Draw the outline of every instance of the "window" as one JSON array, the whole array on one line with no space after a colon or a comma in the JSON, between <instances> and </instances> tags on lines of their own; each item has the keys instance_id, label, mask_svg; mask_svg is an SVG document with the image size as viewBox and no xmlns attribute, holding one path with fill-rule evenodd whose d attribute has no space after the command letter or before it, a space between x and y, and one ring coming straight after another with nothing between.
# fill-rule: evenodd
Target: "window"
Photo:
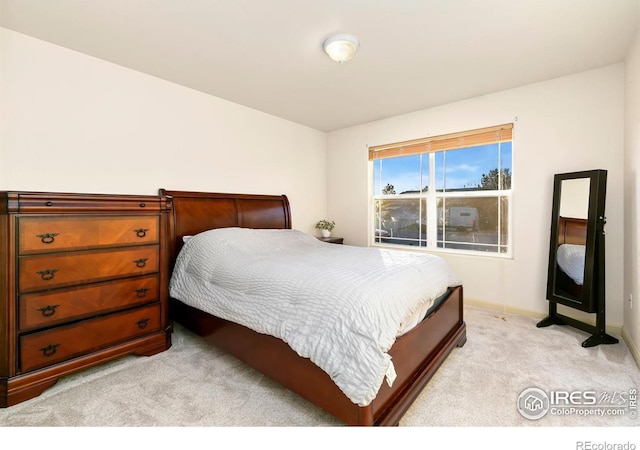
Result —
<instances>
[{"instance_id":1,"label":"window","mask_svg":"<svg viewBox=\"0 0 640 450\"><path fill-rule=\"evenodd\" d=\"M507 256L511 255L511 234L510 207L512 192L512 124L369 148L369 158L373 163L373 192L372 215L374 221L372 241L376 244L389 244Z\"/></svg>"}]
</instances>

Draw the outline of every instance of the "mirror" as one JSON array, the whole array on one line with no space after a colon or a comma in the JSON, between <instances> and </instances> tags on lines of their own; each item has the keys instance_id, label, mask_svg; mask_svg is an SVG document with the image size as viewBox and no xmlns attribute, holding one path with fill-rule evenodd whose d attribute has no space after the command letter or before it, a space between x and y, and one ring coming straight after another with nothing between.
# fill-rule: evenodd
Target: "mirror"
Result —
<instances>
[{"instance_id":1,"label":"mirror","mask_svg":"<svg viewBox=\"0 0 640 450\"><path fill-rule=\"evenodd\" d=\"M605 334L604 310L605 300L604 257L604 237L606 185L607 170L585 171L554 175L554 186L547 281L547 300L549 300L549 316L539 323L539 328L554 324L575 326L594 335L581 344L586 347L606 343L614 343L619 341ZM557 313L557 304L561 304L589 313L597 314L595 327Z\"/></svg>"},{"instance_id":2,"label":"mirror","mask_svg":"<svg viewBox=\"0 0 640 450\"><path fill-rule=\"evenodd\" d=\"M555 250L555 254L550 262L553 271L550 278L550 291L547 298L551 300L558 297L562 303L565 299L570 305L582 309L592 310L591 280L594 276L589 272L585 278L587 238L587 227L589 210L590 178L581 178L561 179L558 187L560 191L558 211L558 217L553 221L557 226L557 232L552 235L550 251L550 256Z\"/></svg>"}]
</instances>

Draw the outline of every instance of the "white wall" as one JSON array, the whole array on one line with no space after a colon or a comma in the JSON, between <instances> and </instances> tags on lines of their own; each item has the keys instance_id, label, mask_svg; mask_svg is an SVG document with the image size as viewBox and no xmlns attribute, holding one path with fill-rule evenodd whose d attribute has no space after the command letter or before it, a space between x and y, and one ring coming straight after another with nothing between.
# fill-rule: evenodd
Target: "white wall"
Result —
<instances>
[{"instance_id":1,"label":"white wall","mask_svg":"<svg viewBox=\"0 0 640 450\"><path fill-rule=\"evenodd\" d=\"M625 170L624 237L625 241L624 254L624 295L627 300L624 304L624 318L623 331L628 342L635 354L636 360L640 365L640 280L638 275L640 252L640 228L638 217L640 210L640 67L640 32L639 32L627 56L625 63L625 147L624 162ZM633 308L628 300L629 295L633 295Z\"/></svg>"},{"instance_id":2,"label":"white wall","mask_svg":"<svg viewBox=\"0 0 640 450\"><path fill-rule=\"evenodd\" d=\"M156 194L158 188L245 193L287 194L291 203L294 227L314 234L313 224L326 213L326 133L309 128L98 59L0 28L0 189L123 194Z\"/></svg>"},{"instance_id":3,"label":"white wall","mask_svg":"<svg viewBox=\"0 0 640 450\"><path fill-rule=\"evenodd\" d=\"M608 169L606 245L607 323L620 326L622 322L623 284L623 102L624 66L620 64L501 92L329 133L328 156L328 217L337 223L334 234L343 236L348 244L367 245L370 170L366 147L514 122L513 166L514 182L513 210L514 236L513 260L442 254L464 282L465 298L543 314L547 311L546 282L554 174L581 170ZM590 317L571 310L561 311L582 320Z\"/></svg>"}]
</instances>

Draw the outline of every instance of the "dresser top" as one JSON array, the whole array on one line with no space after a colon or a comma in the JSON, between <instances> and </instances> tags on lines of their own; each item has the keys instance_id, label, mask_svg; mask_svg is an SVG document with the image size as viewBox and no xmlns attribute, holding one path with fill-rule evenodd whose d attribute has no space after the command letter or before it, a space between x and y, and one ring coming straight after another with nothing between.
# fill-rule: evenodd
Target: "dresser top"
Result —
<instances>
[{"instance_id":1,"label":"dresser top","mask_svg":"<svg viewBox=\"0 0 640 450\"><path fill-rule=\"evenodd\" d=\"M148 195L87 194L77 193L39 192L17 191L0 191L0 213L50 213L73 212L92 212L151 211L170 210L170 204L165 197Z\"/></svg>"}]
</instances>

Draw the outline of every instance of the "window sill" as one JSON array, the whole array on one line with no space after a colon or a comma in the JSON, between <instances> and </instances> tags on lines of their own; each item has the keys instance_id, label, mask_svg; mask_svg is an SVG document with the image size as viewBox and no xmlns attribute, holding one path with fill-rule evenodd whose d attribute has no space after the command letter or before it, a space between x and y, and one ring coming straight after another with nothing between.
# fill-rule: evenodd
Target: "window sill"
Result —
<instances>
[{"instance_id":1,"label":"window sill","mask_svg":"<svg viewBox=\"0 0 640 450\"><path fill-rule=\"evenodd\" d=\"M480 258L483 259L488 259L513 260L513 255L510 253L500 253L469 251L454 249L432 248L412 246L378 243L374 242L369 244L370 247L415 252L456 256Z\"/></svg>"}]
</instances>

